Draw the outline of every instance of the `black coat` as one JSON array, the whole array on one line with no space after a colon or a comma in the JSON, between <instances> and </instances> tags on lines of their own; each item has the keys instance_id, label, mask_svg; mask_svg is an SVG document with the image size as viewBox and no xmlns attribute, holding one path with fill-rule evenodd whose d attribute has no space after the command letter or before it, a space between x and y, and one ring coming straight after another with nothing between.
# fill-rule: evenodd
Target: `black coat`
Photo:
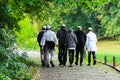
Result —
<instances>
[{"instance_id":1,"label":"black coat","mask_svg":"<svg viewBox=\"0 0 120 80\"><path fill-rule=\"evenodd\" d=\"M46 30L42 30L41 33L40 31L37 37L37 40L40 47L40 44L43 34L45 31Z\"/></svg>"},{"instance_id":2,"label":"black coat","mask_svg":"<svg viewBox=\"0 0 120 80\"><path fill-rule=\"evenodd\" d=\"M76 37L77 35L78 44L77 42L77 47L80 47L78 48L83 47L84 47L86 42L86 34L81 30L77 30L76 32L75 30Z\"/></svg>"},{"instance_id":3,"label":"black coat","mask_svg":"<svg viewBox=\"0 0 120 80\"><path fill-rule=\"evenodd\" d=\"M62 29L57 32L57 36L59 44L60 45L66 45L67 43L66 38L67 40L67 30L66 29Z\"/></svg>"}]
</instances>

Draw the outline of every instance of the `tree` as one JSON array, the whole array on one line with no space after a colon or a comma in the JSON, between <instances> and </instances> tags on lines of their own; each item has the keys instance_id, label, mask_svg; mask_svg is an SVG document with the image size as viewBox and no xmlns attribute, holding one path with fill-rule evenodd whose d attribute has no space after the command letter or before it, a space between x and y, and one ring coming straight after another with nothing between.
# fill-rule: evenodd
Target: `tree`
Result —
<instances>
[{"instance_id":1,"label":"tree","mask_svg":"<svg viewBox=\"0 0 120 80\"><path fill-rule=\"evenodd\" d=\"M120 6L120 1L119 0L115 0L115 2L109 2L105 4L104 5L104 6L100 8L101 11L99 16L98 17L101 21L101 27L100 31L102 32L101 35L103 35L105 37L110 37L114 39L120 39L120 26L119 28L120 24L119 22L120 20L120 9L118 8L120 8L119 4Z\"/></svg>"}]
</instances>

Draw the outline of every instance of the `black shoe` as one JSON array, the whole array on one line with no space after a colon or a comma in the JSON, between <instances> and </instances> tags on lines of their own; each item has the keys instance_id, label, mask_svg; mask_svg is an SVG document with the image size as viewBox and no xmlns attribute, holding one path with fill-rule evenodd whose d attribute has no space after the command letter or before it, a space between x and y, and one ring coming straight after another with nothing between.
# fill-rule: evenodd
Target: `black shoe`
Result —
<instances>
[{"instance_id":1,"label":"black shoe","mask_svg":"<svg viewBox=\"0 0 120 80\"><path fill-rule=\"evenodd\" d=\"M59 66L62 66L62 63L60 63Z\"/></svg>"},{"instance_id":2,"label":"black shoe","mask_svg":"<svg viewBox=\"0 0 120 80\"><path fill-rule=\"evenodd\" d=\"M46 66L45 62L43 65L42 63L42 67L45 67Z\"/></svg>"},{"instance_id":3,"label":"black shoe","mask_svg":"<svg viewBox=\"0 0 120 80\"><path fill-rule=\"evenodd\" d=\"M76 65L78 65L78 62L75 62Z\"/></svg>"},{"instance_id":4,"label":"black shoe","mask_svg":"<svg viewBox=\"0 0 120 80\"><path fill-rule=\"evenodd\" d=\"M50 61L52 67L55 67L52 61Z\"/></svg>"},{"instance_id":5,"label":"black shoe","mask_svg":"<svg viewBox=\"0 0 120 80\"><path fill-rule=\"evenodd\" d=\"M63 66L66 66L66 64L63 64Z\"/></svg>"},{"instance_id":6,"label":"black shoe","mask_svg":"<svg viewBox=\"0 0 120 80\"><path fill-rule=\"evenodd\" d=\"M46 66L46 65L44 61L42 61L42 67Z\"/></svg>"},{"instance_id":7,"label":"black shoe","mask_svg":"<svg viewBox=\"0 0 120 80\"><path fill-rule=\"evenodd\" d=\"M47 65L45 66L49 68L50 67L48 63Z\"/></svg>"},{"instance_id":8,"label":"black shoe","mask_svg":"<svg viewBox=\"0 0 120 80\"><path fill-rule=\"evenodd\" d=\"M83 66L83 64L80 64L80 66Z\"/></svg>"},{"instance_id":9,"label":"black shoe","mask_svg":"<svg viewBox=\"0 0 120 80\"><path fill-rule=\"evenodd\" d=\"M68 67L72 67L71 63Z\"/></svg>"},{"instance_id":10,"label":"black shoe","mask_svg":"<svg viewBox=\"0 0 120 80\"><path fill-rule=\"evenodd\" d=\"M90 64L87 65L90 66Z\"/></svg>"},{"instance_id":11,"label":"black shoe","mask_svg":"<svg viewBox=\"0 0 120 80\"><path fill-rule=\"evenodd\" d=\"M96 61L94 61L93 65L96 65Z\"/></svg>"},{"instance_id":12,"label":"black shoe","mask_svg":"<svg viewBox=\"0 0 120 80\"><path fill-rule=\"evenodd\" d=\"M44 64L44 61L41 61L42 64L41 64L43 68Z\"/></svg>"}]
</instances>

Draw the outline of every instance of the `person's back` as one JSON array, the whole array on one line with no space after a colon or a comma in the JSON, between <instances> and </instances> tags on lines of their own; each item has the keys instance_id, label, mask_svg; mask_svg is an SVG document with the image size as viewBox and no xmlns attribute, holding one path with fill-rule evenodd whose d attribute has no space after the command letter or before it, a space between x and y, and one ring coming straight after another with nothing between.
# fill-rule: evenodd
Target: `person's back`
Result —
<instances>
[{"instance_id":1,"label":"person's back","mask_svg":"<svg viewBox=\"0 0 120 80\"><path fill-rule=\"evenodd\" d=\"M68 48L74 47L75 49L77 42L77 38L75 34L73 33L72 29L69 29L68 31L67 38L67 42Z\"/></svg>"},{"instance_id":2,"label":"person's back","mask_svg":"<svg viewBox=\"0 0 120 80\"><path fill-rule=\"evenodd\" d=\"M66 43L66 38L67 30L63 28L64 29L59 30L57 33L57 37L59 41L59 45L65 45Z\"/></svg>"},{"instance_id":3,"label":"person's back","mask_svg":"<svg viewBox=\"0 0 120 80\"><path fill-rule=\"evenodd\" d=\"M72 67L72 64L74 60L74 51L76 47L77 42L77 38L75 34L73 32L71 28L68 30L67 39L67 43L69 54L69 63L70 63L69 67Z\"/></svg>"},{"instance_id":4,"label":"person's back","mask_svg":"<svg viewBox=\"0 0 120 80\"><path fill-rule=\"evenodd\" d=\"M54 57L54 47L55 47L55 45L58 45L58 41L57 41L57 38L55 32L51 31L51 26L48 25L46 28L47 31L43 34L43 37L42 36L41 45L42 45L42 49L44 49L45 48L45 53L46 53L46 64L47 64L46 66L49 67L49 64L51 64L52 67L54 67L54 64L53 64L53 57ZM51 54L49 55L49 54ZM50 56L50 55L52 55Z\"/></svg>"},{"instance_id":5,"label":"person's back","mask_svg":"<svg viewBox=\"0 0 120 80\"><path fill-rule=\"evenodd\" d=\"M46 41L54 41L55 39L56 34L52 31L51 30L47 30L44 34L44 35L46 39Z\"/></svg>"},{"instance_id":6,"label":"person's back","mask_svg":"<svg viewBox=\"0 0 120 80\"><path fill-rule=\"evenodd\" d=\"M48 30L44 33L43 37L44 35L45 40L45 44L48 44L44 47L48 48L49 46L50 49L54 49L55 45L58 44L56 35L53 31L49 30Z\"/></svg>"},{"instance_id":7,"label":"person's back","mask_svg":"<svg viewBox=\"0 0 120 80\"><path fill-rule=\"evenodd\" d=\"M46 57L44 51L45 53L45 49L43 50L42 51L42 46L40 45L41 41L42 38L44 33L45 33L46 29L46 26L43 26L42 29L41 33L40 31L37 37L37 39L40 49L40 55L41 59L40 57L42 66L45 66L45 59Z\"/></svg>"},{"instance_id":8,"label":"person's back","mask_svg":"<svg viewBox=\"0 0 120 80\"><path fill-rule=\"evenodd\" d=\"M93 56L93 65L97 64L96 63L96 54L97 48L96 44L97 40L96 34L92 32L92 28L90 27L89 26L88 31L89 31L87 35L86 45L88 52L88 66L90 66L91 62L91 53Z\"/></svg>"},{"instance_id":9,"label":"person's back","mask_svg":"<svg viewBox=\"0 0 120 80\"><path fill-rule=\"evenodd\" d=\"M87 46L91 47L89 46L93 47L91 46L96 46L97 38L96 39L96 34L92 32L89 32L87 35Z\"/></svg>"},{"instance_id":10,"label":"person's back","mask_svg":"<svg viewBox=\"0 0 120 80\"><path fill-rule=\"evenodd\" d=\"M67 43L66 38L67 40L66 35L67 37L67 31L65 26L64 23L61 27L61 31L60 29L57 33L57 36L59 44L59 48L57 49L59 49L58 58L59 62L59 66L63 65L64 67L66 65L67 57L67 44L66 46Z\"/></svg>"},{"instance_id":11,"label":"person's back","mask_svg":"<svg viewBox=\"0 0 120 80\"><path fill-rule=\"evenodd\" d=\"M84 46L86 41L86 34L81 30L77 30L79 31L75 31L75 33L77 37L78 41L78 45L80 46Z\"/></svg>"},{"instance_id":12,"label":"person's back","mask_svg":"<svg viewBox=\"0 0 120 80\"><path fill-rule=\"evenodd\" d=\"M78 65L79 55L80 52L80 66L82 66L83 60L83 55L85 55L85 51L84 48L86 41L86 34L82 31L82 27L80 26L78 26L77 28L77 32L76 30L75 33L77 37L78 43L76 47L76 60L75 64Z\"/></svg>"},{"instance_id":13,"label":"person's back","mask_svg":"<svg viewBox=\"0 0 120 80\"><path fill-rule=\"evenodd\" d=\"M46 26L43 26L42 29L41 33L40 31L37 37L37 40L40 47L40 43L43 35L46 30Z\"/></svg>"}]
</instances>

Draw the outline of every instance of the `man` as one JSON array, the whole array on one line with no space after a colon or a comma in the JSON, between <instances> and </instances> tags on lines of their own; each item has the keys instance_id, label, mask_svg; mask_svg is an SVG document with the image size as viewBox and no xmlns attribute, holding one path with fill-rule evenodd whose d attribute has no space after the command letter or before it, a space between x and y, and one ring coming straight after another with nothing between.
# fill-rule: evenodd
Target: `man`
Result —
<instances>
[{"instance_id":1,"label":"man","mask_svg":"<svg viewBox=\"0 0 120 80\"><path fill-rule=\"evenodd\" d=\"M47 65L45 66L50 67L50 63L53 68L55 66L53 62L54 54L54 49L55 45L58 45L58 43L56 35L52 30L51 32L51 26L48 25L46 28L46 32L44 33L41 41L42 49L45 49L46 57L46 63ZM50 56L50 61L49 59ZM49 54L50 54L50 55L49 56Z\"/></svg>"},{"instance_id":2,"label":"man","mask_svg":"<svg viewBox=\"0 0 120 80\"><path fill-rule=\"evenodd\" d=\"M84 52L85 54L84 48L86 41L86 34L82 31L82 27L80 26L79 25L76 32L75 30L75 33L77 37L78 42L76 48L76 60L75 64L78 65L79 55L80 52L80 65L81 67L83 62L83 58Z\"/></svg>"},{"instance_id":3,"label":"man","mask_svg":"<svg viewBox=\"0 0 120 80\"><path fill-rule=\"evenodd\" d=\"M57 37L59 42L59 53L58 54L59 66L63 65L64 67L66 65L67 57L67 48L66 41L67 43L66 39L67 31L65 26L64 23L61 27L61 31L60 29L57 33Z\"/></svg>"},{"instance_id":4,"label":"man","mask_svg":"<svg viewBox=\"0 0 120 80\"><path fill-rule=\"evenodd\" d=\"M42 29L41 33L40 31L37 37L37 39L40 49L41 57L40 55L41 59L41 62L42 66L45 66L45 53L44 52L46 51L42 50L42 46L40 45L41 39L43 35L46 30L46 26L43 26Z\"/></svg>"},{"instance_id":5,"label":"man","mask_svg":"<svg viewBox=\"0 0 120 80\"><path fill-rule=\"evenodd\" d=\"M74 34L72 29L70 29L72 28L68 29L67 39L67 43L69 54L69 63L70 63L69 67L72 67L72 64L74 60L74 51L76 47L77 42L77 38L75 34Z\"/></svg>"},{"instance_id":6,"label":"man","mask_svg":"<svg viewBox=\"0 0 120 80\"><path fill-rule=\"evenodd\" d=\"M88 31L86 43L86 45L88 52L88 66L90 66L91 62L91 53L93 56L93 65L97 64L96 63L96 53L95 53L97 49L96 45L97 39L96 34L92 32L92 28L90 27L89 26Z\"/></svg>"}]
</instances>

